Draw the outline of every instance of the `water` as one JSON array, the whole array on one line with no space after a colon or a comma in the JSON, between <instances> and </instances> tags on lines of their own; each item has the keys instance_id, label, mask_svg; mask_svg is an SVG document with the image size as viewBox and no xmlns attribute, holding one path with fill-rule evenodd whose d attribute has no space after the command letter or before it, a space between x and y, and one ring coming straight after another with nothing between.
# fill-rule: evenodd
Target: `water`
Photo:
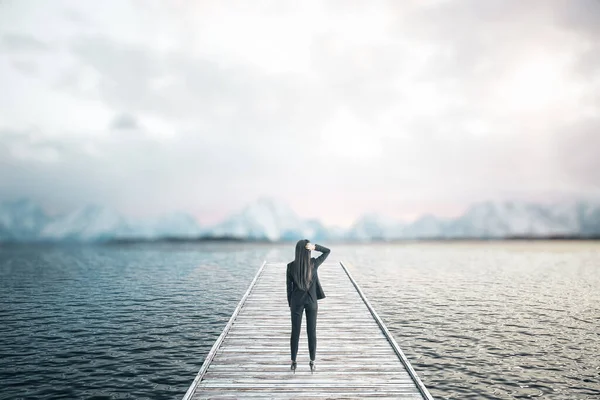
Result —
<instances>
[{"instance_id":1,"label":"water","mask_svg":"<svg viewBox=\"0 0 600 400\"><path fill-rule=\"evenodd\" d=\"M0 399L103 398L170 399L182 397L263 260L288 261L293 257L293 245L239 244L157 244L124 246L24 247L0 247ZM356 279L435 398L445 399L502 399L538 397L548 399L599 399L600 391L600 243L530 243L425 244L333 246L329 261L346 260Z\"/></svg>"},{"instance_id":2,"label":"water","mask_svg":"<svg viewBox=\"0 0 600 400\"><path fill-rule=\"evenodd\" d=\"M442 399L502 399L538 397L548 399L600 399L600 243L552 243L419 244L404 246L377 246L355 248L345 257L352 260L353 275L434 397Z\"/></svg>"}]
</instances>

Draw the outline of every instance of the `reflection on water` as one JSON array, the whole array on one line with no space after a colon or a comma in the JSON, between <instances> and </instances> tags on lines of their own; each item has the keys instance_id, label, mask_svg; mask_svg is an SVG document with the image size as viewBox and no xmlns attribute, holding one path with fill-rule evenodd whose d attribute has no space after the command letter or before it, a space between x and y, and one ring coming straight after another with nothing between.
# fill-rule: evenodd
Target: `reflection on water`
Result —
<instances>
[{"instance_id":1,"label":"reflection on water","mask_svg":"<svg viewBox=\"0 0 600 400\"><path fill-rule=\"evenodd\" d=\"M286 261L293 259L293 244L285 246L225 244L159 245L38 247L0 247L0 398L82 398L96 396L162 399L181 398L263 260ZM435 398L526 398L538 396L555 399L600 399L600 244L591 243L467 243L463 244L426 244L334 246L329 261L347 260L353 274ZM326 298L319 307L327 307Z\"/></svg>"}]
</instances>

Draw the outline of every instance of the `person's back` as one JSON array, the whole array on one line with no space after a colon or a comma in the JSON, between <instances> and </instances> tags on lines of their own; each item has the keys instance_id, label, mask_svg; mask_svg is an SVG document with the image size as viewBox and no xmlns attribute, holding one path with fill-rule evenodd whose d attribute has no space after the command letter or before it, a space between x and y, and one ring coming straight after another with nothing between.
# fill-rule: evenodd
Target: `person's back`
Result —
<instances>
[{"instance_id":1,"label":"person's back","mask_svg":"<svg viewBox=\"0 0 600 400\"><path fill-rule=\"evenodd\" d=\"M291 314L292 330L290 339L291 357L292 362L291 368L294 372L296 368L296 359L303 311L306 310L307 328L311 373L314 369L314 363L316 355L316 323L319 299L326 298L318 278L318 268L331 252L328 248L316 244L312 244L307 240L299 240L296 245L295 260L287 265L287 296ZM323 252L318 258L310 258L311 250Z\"/></svg>"},{"instance_id":2,"label":"person's back","mask_svg":"<svg viewBox=\"0 0 600 400\"><path fill-rule=\"evenodd\" d=\"M288 304L290 307L292 302L296 304L304 303L305 304L314 302L325 297L319 282L318 274L318 270L315 266L314 259L312 259L310 264L312 279L308 289L304 290L300 289L298 286L293 284L293 274L292 277L292 290L290 298L288 300ZM288 270L294 268L294 262L290 262L288 265Z\"/></svg>"}]
</instances>

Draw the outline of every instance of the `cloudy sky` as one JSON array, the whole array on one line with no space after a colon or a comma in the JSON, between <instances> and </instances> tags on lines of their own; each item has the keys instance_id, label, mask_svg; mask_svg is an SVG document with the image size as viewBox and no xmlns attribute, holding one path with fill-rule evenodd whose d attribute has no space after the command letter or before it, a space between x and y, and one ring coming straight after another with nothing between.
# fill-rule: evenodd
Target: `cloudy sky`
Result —
<instances>
[{"instance_id":1,"label":"cloudy sky","mask_svg":"<svg viewBox=\"0 0 600 400\"><path fill-rule=\"evenodd\" d=\"M301 215L344 226L366 211L410 219L424 213L454 216L476 201L512 199L544 202L580 198L597 198L600 194L600 0L332 1L92 1L0 0L0 200L30 197L56 213L91 202L110 206L129 216L144 216L179 210L190 212L202 223L212 223L261 196L274 196L287 202Z\"/></svg>"}]
</instances>

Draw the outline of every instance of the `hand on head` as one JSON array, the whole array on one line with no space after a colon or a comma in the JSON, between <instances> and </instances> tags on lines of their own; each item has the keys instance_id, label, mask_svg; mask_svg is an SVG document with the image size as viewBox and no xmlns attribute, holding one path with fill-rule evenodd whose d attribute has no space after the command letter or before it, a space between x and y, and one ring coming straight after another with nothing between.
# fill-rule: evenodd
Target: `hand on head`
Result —
<instances>
[{"instance_id":1,"label":"hand on head","mask_svg":"<svg viewBox=\"0 0 600 400\"><path fill-rule=\"evenodd\" d=\"M312 250L310 251L315 250L315 245L311 243L307 243L306 245L306 249L310 250Z\"/></svg>"}]
</instances>

